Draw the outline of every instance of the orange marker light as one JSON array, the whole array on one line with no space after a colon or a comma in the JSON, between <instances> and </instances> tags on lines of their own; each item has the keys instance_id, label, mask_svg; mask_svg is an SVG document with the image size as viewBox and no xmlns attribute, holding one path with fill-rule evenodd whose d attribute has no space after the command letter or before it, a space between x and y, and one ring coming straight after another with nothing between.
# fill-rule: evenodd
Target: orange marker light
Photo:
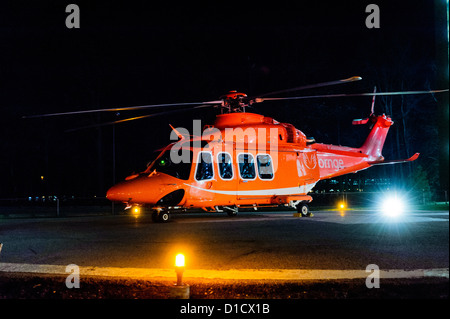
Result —
<instances>
[{"instance_id":1,"label":"orange marker light","mask_svg":"<svg viewBox=\"0 0 450 319\"><path fill-rule=\"evenodd\" d=\"M185 265L185 256L182 254L178 254L176 257L175 266L178 267L184 267Z\"/></svg>"},{"instance_id":2,"label":"orange marker light","mask_svg":"<svg viewBox=\"0 0 450 319\"><path fill-rule=\"evenodd\" d=\"M138 218L140 216L141 212L141 210L139 206L136 206L132 208L131 214L136 218Z\"/></svg>"},{"instance_id":3,"label":"orange marker light","mask_svg":"<svg viewBox=\"0 0 450 319\"><path fill-rule=\"evenodd\" d=\"M175 269L177 276L177 286L181 286L183 285L182 281L182 277L185 267L185 256L182 254L177 254L175 260Z\"/></svg>"}]
</instances>

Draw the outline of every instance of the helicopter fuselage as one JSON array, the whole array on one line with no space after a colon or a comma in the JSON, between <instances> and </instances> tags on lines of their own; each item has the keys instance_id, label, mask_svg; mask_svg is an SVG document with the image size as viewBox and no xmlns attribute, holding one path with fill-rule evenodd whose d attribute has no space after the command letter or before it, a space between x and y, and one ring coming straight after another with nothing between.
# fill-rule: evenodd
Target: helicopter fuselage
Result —
<instances>
[{"instance_id":1,"label":"helicopter fuselage","mask_svg":"<svg viewBox=\"0 0 450 319\"><path fill-rule=\"evenodd\" d=\"M393 122L386 115L370 117L373 127L364 145L359 148L322 144L308 138L291 124L281 123L269 117L251 113L229 113L217 116L215 125L206 127L202 136L194 137L182 137L178 142L167 145L144 172L127 177L126 180L110 188L107 193L107 199L132 205L147 206L157 210L200 208L206 210L219 210L219 207L254 207L282 205L294 206L301 202L310 202L313 198L308 194L319 180L330 178L368 168L373 164L384 161L381 152L388 130Z\"/></svg>"}]
</instances>

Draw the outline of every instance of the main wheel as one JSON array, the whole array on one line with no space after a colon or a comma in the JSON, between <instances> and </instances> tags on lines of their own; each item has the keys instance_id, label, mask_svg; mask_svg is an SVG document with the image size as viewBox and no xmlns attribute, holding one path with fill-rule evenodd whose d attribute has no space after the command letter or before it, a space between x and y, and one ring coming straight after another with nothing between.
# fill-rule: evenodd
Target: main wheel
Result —
<instances>
[{"instance_id":1,"label":"main wheel","mask_svg":"<svg viewBox=\"0 0 450 319\"><path fill-rule=\"evenodd\" d=\"M238 208L236 206L235 208L231 207L225 207L226 210L227 208L227 215L231 217L232 217L236 216L238 212Z\"/></svg>"},{"instance_id":2,"label":"main wheel","mask_svg":"<svg viewBox=\"0 0 450 319\"><path fill-rule=\"evenodd\" d=\"M301 203L297 205L297 209L298 213L299 213L304 217L312 217L312 213L311 213L307 204L305 203Z\"/></svg>"}]
</instances>

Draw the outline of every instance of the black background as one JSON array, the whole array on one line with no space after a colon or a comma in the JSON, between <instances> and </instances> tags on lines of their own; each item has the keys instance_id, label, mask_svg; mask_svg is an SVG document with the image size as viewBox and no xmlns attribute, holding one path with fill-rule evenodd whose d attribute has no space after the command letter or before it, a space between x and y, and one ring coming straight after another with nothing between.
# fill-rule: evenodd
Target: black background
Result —
<instances>
[{"instance_id":1,"label":"black background","mask_svg":"<svg viewBox=\"0 0 450 319\"><path fill-rule=\"evenodd\" d=\"M146 114L142 112L101 113L37 119L22 119L27 115L163 103L191 102L216 100L231 89L254 95L309 84L346 78L357 75L364 79L355 83L295 93L290 95L369 92L376 86L378 91L443 89L448 87L448 61L442 48L442 34L446 34L446 13L439 1L379 1L381 28L372 30L366 27L366 7L371 1L269 2L212 2L204 3L136 1L117 2L75 1L80 9L80 29L69 29L65 26L67 1L11 2L0 3L0 152L0 198L51 195L102 196L113 183L113 126L107 126L70 132L64 130ZM421 151L421 157L410 167L423 166L432 187L442 189L448 188L448 171L442 169L448 159L448 113L448 100L442 107L441 96L377 97L376 112L392 114L395 124L386 142L384 156L389 159L404 158ZM252 111L292 124L319 142L358 147L368 134L367 128L351 126L351 120L369 115L372 97L265 102ZM202 109L115 125L116 181L135 171L144 169L152 151L169 143L170 125L192 129L192 119L201 119L203 124L212 124L216 110ZM383 168L363 172L369 176L407 176L411 169Z\"/></svg>"}]
</instances>

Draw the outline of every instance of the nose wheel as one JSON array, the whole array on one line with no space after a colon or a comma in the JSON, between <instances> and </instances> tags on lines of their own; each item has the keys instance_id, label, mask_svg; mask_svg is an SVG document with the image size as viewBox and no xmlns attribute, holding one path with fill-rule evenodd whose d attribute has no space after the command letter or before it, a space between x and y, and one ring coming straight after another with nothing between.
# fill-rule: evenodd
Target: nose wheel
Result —
<instances>
[{"instance_id":1,"label":"nose wheel","mask_svg":"<svg viewBox=\"0 0 450 319\"><path fill-rule=\"evenodd\" d=\"M167 211L154 211L152 214L152 220L153 222L164 223L168 222L170 219L170 213Z\"/></svg>"}]
</instances>

